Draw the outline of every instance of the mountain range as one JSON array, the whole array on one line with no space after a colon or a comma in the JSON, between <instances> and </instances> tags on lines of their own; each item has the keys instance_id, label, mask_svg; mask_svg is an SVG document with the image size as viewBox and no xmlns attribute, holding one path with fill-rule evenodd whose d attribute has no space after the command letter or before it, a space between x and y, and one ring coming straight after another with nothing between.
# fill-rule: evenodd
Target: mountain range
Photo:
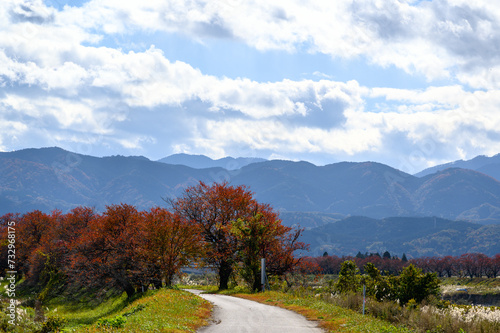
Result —
<instances>
[{"instance_id":1,"label":"mountain range","mask_svg":"<svg viewBox=\"0 0 500 333\"><path fill-rule=\"evenodd\" d=\"M138 156L110 156L101 158L78 154L55 148L29 149L0 153L0 214L11 212L24 212L35 209L49 211L56 208L65 211L79 205L93 206L102 211L106 205L123 202L133 204L140 209L147 209L155 205L165 205L164 199L179 196L187 186L196 185L200 180L209 183L216 181L227 181L232 185L246 185L253 191L257 200L270 204L284 216L288 216L287 224L295 224L297 213L312 212L335 215L335 221L344 216L357 215L380 219L391 216L436 216L441 218L465 220L486 224L500 222L500 181L477 171L452 167L420 178L379 163L371 162L358 163L344 162L321 166L316 166L310 163L278 160L255 162L234 170L217 167L198 169L182 165L168 164ZM319 215L309 215L310 227L325 224L317 219Z\"/></svg>"},{"instance_id":2,"label":"mountain range","mask_svg":"<svg viewBox=\"0 0 500 333\"><path fill-rule=\"evenodd\" d=\"M320 256L325 252L330 254L355 255L359 252L364 253L382 253L386 251L400 256L404 253L410 257L457 255L465 253L483 253L490 256L500 253L500 224L482 225L475 223L460 221L455 221L433 217L395 217L380 219L356 216L352 216L341 220L325 224L321 226L304 231L301 240L310 245L310 251L305 254L312 256Z\"/></svg>"},{"instance_id":3,"label":"mountain range","mask_svg":"<svg viewBox=\"0 0 500 333\"><path fill-rule=\"evenodd\" d=\"M500 181L500 153L491 157L481 155L474 158L470 160L459 160L452 162L439 165L423 170L414 176L420 177L435 173L444 170L448 168L458 168L474 170L483 173L492 177Z\"/></svg>"},{"instance_id":4,"label":"mountain range","mask_svg":"<svg viewBox=\"0 0 500 333\"><path fill-rule=\"evenodd\" d=\"M179 154L174 154L157 161L168 164L181 165L187 166L193 168L201 169L206 168L220 167L229 170L236 170L253 163L262 162L267 160L260 158L254 158L240 157L236 158L230 157L226 157L219 159L214 160L206 156L202 155L193 155L181 153Z\"/></svg>"}]
</instances>

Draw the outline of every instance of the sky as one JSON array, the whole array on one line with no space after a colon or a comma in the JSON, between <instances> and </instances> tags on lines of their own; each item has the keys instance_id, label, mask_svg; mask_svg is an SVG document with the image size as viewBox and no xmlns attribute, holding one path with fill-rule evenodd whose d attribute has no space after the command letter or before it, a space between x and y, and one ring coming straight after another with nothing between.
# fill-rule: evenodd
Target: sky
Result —
<instances>
[{"instance_id":1,"label":"sky","mask_svg":"<svg viewBox=\"0 0 500 333\"><path fill-rule=\"evenodd\" d=\"M348 161L377 161L413 174L433 165L483 155L492 156L500 152L500 1L434 0L430 1L392 0L211 0L146 0L1 0L0 5L0 151L57 146L70 151L94 156L141 155L156 160L175 153L202 154L215 159L227 156L308 161L317 165Z\"/></svg>"}]
</instances>

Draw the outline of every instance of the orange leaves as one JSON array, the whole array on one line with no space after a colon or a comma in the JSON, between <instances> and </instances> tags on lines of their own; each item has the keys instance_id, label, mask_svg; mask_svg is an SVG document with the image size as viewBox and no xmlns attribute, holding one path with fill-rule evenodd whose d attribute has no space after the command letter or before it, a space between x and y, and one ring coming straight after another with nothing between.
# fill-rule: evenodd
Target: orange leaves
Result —
<instances>
[{"instance_id":1,"label":"orange leaves","mask_svg":"<svg viewBox=\"0 0 500 333\"><path fill-rule=\"evenodd\" d=\"M143 213L143 239L140 247L147 265L149 263L149 271L152 277L160 280L164 278L167 285L171 284L173 276L183 267L200 256L202 248L201 243L201 235L197 228L190 224L187 220L183 219L177 214L173 214L167 210L159 207L154 207L150 211Z\"/></svg>"},{"instance_id":2,"label":"orange leaves","mask_svg":"<svg viewBox=\"0 0 500 333\"><path fill-rule=\"evenodd\" d=\"M259 203L253 198L253 194L244 186L229 186L227 182L209 186L201 182L197 186L189 187L181 197L171 203L174 210L180 215L199 227L205 241L205 253L204 262L218 270L220 283L220 289L226 289L229 278L236 263L242 263L247 269L247 274L250 284L257 274L258 266L261 257L271 259L271 267L275 268L275 273L281 274L293 268L299 262L292 256L295 250L304 248L304 244L297 241L301 231L292 232L291 228L282 225L276 212L268 205Z\"/></svg>"},{"instance_id":3,"label":"orange leaves","mask_svg":"<svg viewBox=\"0 0 500 333\"><path fill-rule=\"evenodd\" d=\"M232 187L225 183L215 183L209 186L201 182L196 186L187 188L181 197L171 203L174 211L199 229L203 236L205 247L204 263L218 270L221 289L227 289L229 278L233 271L233 267L236 260L238 245L236 237L231 233L232 223L240 218L250 218L258 203L252 198L252 193L243 186Z\"/></svg>"}]
</instances>

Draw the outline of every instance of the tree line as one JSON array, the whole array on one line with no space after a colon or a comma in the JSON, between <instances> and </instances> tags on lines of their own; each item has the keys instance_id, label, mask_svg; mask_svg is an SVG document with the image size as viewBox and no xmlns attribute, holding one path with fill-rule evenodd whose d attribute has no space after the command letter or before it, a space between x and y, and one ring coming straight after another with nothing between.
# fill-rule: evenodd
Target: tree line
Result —
<instances>
[{"instance_id":1,"label":"tree line","mask_svg":"<svg viewBox=\"0 0 500 333\"><path fill-rule=\"evenodd\" d=\"M358 255L354 257L350 256L339 257L334 255L330 255L326 254L320 257L308 257L303 260L309 263L310 273L321 274L339 274L343 262L349 260L355 263L362 274L367 263L371 263L383 274L388 275L392 274L396 275L403 271L403 269L411 264L420 269L425 273L436 273L438 277L451 277L453 276L475 278L473 277L488 277L493 278L499 275L500 271L500 254L489 257L481 253L468 253L457 256L431 257L424 257L407 260L404 253L402 258L392 257L387 252L382 256L376 254Z\"/></svg>"},{"instance_id":2,"label":"tree line","mask_svg":"<svg viewBox=\"0 0 500 333\"><path fill-rule=\"evenodd\" d=\"M201 181L198 185L189 187L176 199L166 200L167 207L154 207L145 211L138 211L134 206L126 204L108 205L102 214L89 207L77 207L65 214L57 210L49 214L36 210L23 214L6 214L0 218L0 231L2 235L0 267L1 271L13 270L7 267L8 244L7 237L7 226L15 223L16 270L20 278L24 278L27 284L39 287L46 291L57 281L65 281L83 286L104 285L122 290L130 297L143 288L170 286L175 275L185 266L207 267L217 272L220 289L227 289L230 277L237 274L254 290L260 288L260 258L266 258L268 274L279 276L291 271L301 263L301 258L294 257L293 251L307 249L306 245L298 240L302 230L282 225L277 213L268 205L257 202L250 191L244 186L231 186L226 183L215 183L209 186Z\"/></svg>"}]
</instances>

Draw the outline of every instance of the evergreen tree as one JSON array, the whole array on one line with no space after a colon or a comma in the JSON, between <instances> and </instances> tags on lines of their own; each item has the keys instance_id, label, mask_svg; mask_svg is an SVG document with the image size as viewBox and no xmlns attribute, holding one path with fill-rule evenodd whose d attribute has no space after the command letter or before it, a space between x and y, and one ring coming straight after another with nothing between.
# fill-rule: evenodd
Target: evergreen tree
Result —
<instances>
[{"instance_id":1,"label":"evergreen tree","mask_svg":"<svg viewBox=\"0 0 500 333\"><path fill-rule=\"evenodd\" d=\"M355 292L359 290L361 286L360 283L361 277L359 274L359 270L354 261L348 260L342 263L338 281L336 285L337 290L342 293L351 292Z\"/></svg>"},{"instance_id":2,"label":"evergreen tree","mask_svg":"<svg viewBox=\"0 0 500 333\"><path fill-rule=\"evenodd\" d=\"M404 252L401 260L403 261L401 262L406 262L404 263L408 262L408 260L405 254Z\"/></svg>"},{"instance_id":3,"label":"evergreen tree","mask_svg":"<svg viewBox=\"0 0 500 333\"><path fill-rule=\"evenodd\" d=\"M417 303L421 303L423 300L432 295L437 296L439 293L439 280L437 277L436 273L422 273L422 270L410 264L403 270L398 279L397 294L399 300L401 304L405 304L413 298Z\"/></svg>"}]
</instances>

